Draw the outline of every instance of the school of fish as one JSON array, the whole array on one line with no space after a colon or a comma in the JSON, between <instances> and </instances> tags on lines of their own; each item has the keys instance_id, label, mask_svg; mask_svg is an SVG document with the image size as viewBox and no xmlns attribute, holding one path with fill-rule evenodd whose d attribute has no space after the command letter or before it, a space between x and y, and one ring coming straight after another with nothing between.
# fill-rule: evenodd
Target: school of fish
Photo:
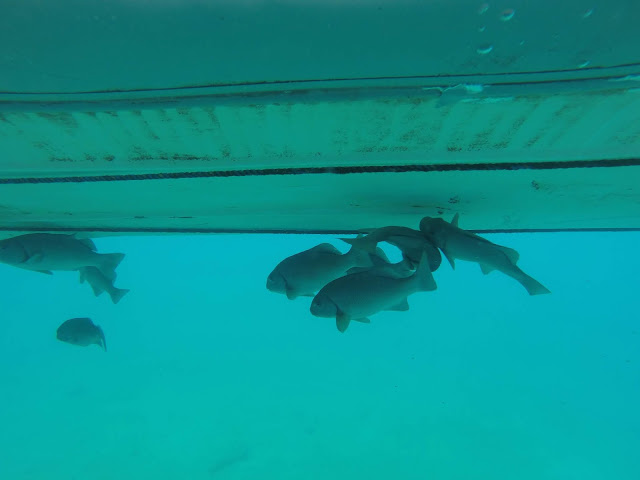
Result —
<instances>
[{"instance_id":1,"label":"school of fish","mask_svg":"<svg viewBox=\"0 0 640 480\"><path fill-rule=\"evenodd\" d=\"M267 290L284 294L291 300L300 296L313 297L309 312L316 317L335 319L337 330L345 333L351 321L370 323L369 317L381 311L405 311L409 309L408 296L418 292L429 292L437 289L433 274L441 264L441 251L455 270L455 259L478 263L484 275L496 270L515 279L532 295L547 294L549 290L518 267L519 254L514 250L491 242L471 232L459 228L457 213L450 223L441 218L424 217L420 222L419 230L401 226L388 226L371 230L353 239L340 239L352 246L346 254L342 254L332 245L325 243L287 258L278 264L267 278ZM383 241L398 248L402 254L402 262L391 263L378 246Z\"/></svg>"},{"instance_id":2,"label":"school of fish","mask_svg":"<svg viewBox=\"0 0 640 480\"><path fill-rule=\"evenodd\" d=\"M0 241L0 262L16 267L51 275L56 271L78 271L80 283L88 282L96 297L106 291L114 304L118 303L130 290L115 288L116 269L125 256L121 253L98 253L96 246L91 239L78 237L74 235L41 233L21 235ZM59 326L55 337L63 342L79 346L100 345L106 352L106 341L102 329L87 318L78 318L68 320Z\"/></svg>"},{"instance_id":3,"label":"school of fish","mask_svg":"<svg viewBox=\"0 0 640 480\"><path fill-rule=\"evenodd\" d=\"M418 230L402 226L389 226L367 230L355 238L340 238L352 247L344 254L331 244L323 243L282 260L268 276L266 286L269 291L286 295L291 301L299 297L312 297L310 312L313 316L334 319L338 330L345 333L351 321L370 323L369 317L383 311L409 311L408 297L419 292L430 292L438 289L432 273L441 266L443 254L454 270L456 259L478 263L484 275L497 270L519 282L530 295L548 294L549 290L518 267L519 254L513 249L493 243L458 226L458 213L450 223L441 218L424 217L420 222ZM78 271L80 283L87 282L96 297L106 292L116 305L130 290L115 287L116 269L125 256L123 253L100 253L91 239L64 234L36 233L21 235L0 241L0 262L16 267L51 275L56 271ZM56 336L60 341L80 346L97 345L106 350L106 340L102 329L87 317L66 320L58 329ZM398 248L403 256L400 262L392 263L378 245L383 242Z\"/></svg>"}]
</instances>

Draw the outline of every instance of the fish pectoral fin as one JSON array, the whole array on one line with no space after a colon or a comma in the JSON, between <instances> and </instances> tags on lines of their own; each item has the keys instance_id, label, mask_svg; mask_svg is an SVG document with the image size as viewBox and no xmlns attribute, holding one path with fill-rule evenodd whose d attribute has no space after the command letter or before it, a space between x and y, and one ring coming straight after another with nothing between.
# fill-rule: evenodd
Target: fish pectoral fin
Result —
<instances>
[{"instance_id":1,"label":"fish pectoral fin","mask_svg":"<svg viewBox=\"0 0 640 480\"><path fill-rule=\"evenodd\" d=\"M42 261L44 257L44 253L34 253L24 260L26 261L22 262L27 265L33 265L37 263Z\"/></svg>"},{"instance_id":2,"label":"fish pectoral fin","mask_svg":"<svg viewBox=\"0 0 640 480\"><path fill-rule=\"evenodd\" d=\"M492 272L496 268L487 265L485 264L480 263L479 265L482 272L482 273L486 275Z\"/></svg>"},{"instance_id":3,"label":"fish pectoral fin","mask_svg":"<svg viewBox=\"0 0 640 480\"><path fill-rule=\"evenodd\" d=\"M104 333L101 327L100 326L96 326L96 328L99 334L98 342L97 344L101 347L102 347L105 352L107 351L106 340Z\"/></svg>"},{"instance_id":4,"label":"fish pectoral fin","mask_svg":"<svg viewBox=\"0 0 640 480\"><path fill-rule=\"evenodd\" d=\"M35 270L35 271L45 274L49 275L53 275L53 272L49 270Z\"/></svg>"},{"instance_id":5,"label":"fish pectoral fin","mask_svg":"<svg viewBox=\"0 0 640 480\"><path fill-rule=\"evenodd\" d=\"M387 310L394 311L407 311L409 310L409 306L407 298L405 298L405 299L398 303L398 304L392 306Z\"/></svg>"},{"instance_id":6,"label":"fish pectoral fin","mask_svg":"<svg viewBox=\"0 0 640 480\"><path fill-rule=\"evenodd\" d=\"M287 288L286 291L286 295L289 300L293 300L297 298L300 295L292 289Z\"/></svg>"},{"instance_id":7,"label":"fish pectoral fin","mask_svg":"<svg viewBox=\"0 0 640 480\"><path fill-rule=\"evenodd\" d=\"M302 293L304 294L299 294L299 296L308 297L315 297L316 294L314 293Z\"/></svg>"},{"instance_id":8,"label":"fish pectoral fin","mask_svg":"<svg viewBox=\"0 0 640 480\"><path fill-rule=\"evenodd\" d=\"M345 314L342 312L338 312L336 316L336 326L338 330L342 333L344 333L348 327L351 319Z\"/></svg>"},{"instance_id":9,"label":"fish pectoral fin","mask_svg":"<svg viewBox=\"0 0 640 480\"><path fill-rule=\"evenodd\" d=\"M455 261L454 257L450 256L446 250L442 250L442 251L449 262L453 270L454 269L455 271Z\"/></svg>"}]
</instances>

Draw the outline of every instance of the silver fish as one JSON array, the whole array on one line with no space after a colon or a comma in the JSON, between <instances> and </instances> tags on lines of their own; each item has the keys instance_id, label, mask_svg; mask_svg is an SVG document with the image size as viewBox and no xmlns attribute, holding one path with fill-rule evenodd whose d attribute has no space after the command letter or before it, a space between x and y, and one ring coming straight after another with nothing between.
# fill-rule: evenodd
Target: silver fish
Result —
<instances>
[{"instance_id":1,"label":"silver fish","mask_svg":"<svg viewBox=\"0 0 640 480\"><path fill-rule=\"evenodd\" d=\"M88 318L73 318L62 323L58 328L56 334L57 339L63 342L79 346L88 346L94 344L102 347L106 353L106 340L103 332L100 326L96 325Z\"/></svg>"},{"instance_id":2,"label":"silver fish","mask_svg":"<svg viewBox=\"0 0 640 480\"><path fill-rule=\"evenodd\" d=\"M341 254L332 244L324 243L317 246L289 257L278 264L268 277L266 285L267 289L273 292L286 294L289 299L294 299L300 296L314 296L317 291L331 281L343 275L351 268L355 266L372 266L372 262L367 253L356 248L352 248L345 254Z\"/></svg>"},{"instance_id":3,"label":"silver fish","mask_svg":"<svg viewBox=\"0 0 640 480\"><path fill-rule=\"evenodd\" d=\"M41 233L43 234L29 234L18 236L0 241L0 262L21 268L50 274L55 270L77 270L83 267L92 266L97 268L108 278L113 278L115 269L126 255L120 253L100 254L95 251L95 246L91 240L77 238L72 235Z\"/></svg>"},{"instance_id":4,"label":"silver fish","mask_svg":"<svg viewBox=\"0 0 640 480\"><path fill-rule=\"evenodd\" d=\"M424 217L420 223L420 229L424 235L431 239L436 246L441 250L451 265L455 270L455 259L477 262L485 275L496 269L515 279L532 295L552 293L539 282L525 273L516 265L519 259L518 252L510 248L495 244L479 236L458 227L459 214L456 214L450 224L441 218Z\"/></svg>"},{"instance_id":5,"label":"silver fish","mask_svg":"<svg viewBox=\"0 0 640 480\"><path fill-rule=\"evenodd\" d=\"M130 291L127 289L122 289L115 287L113 283L115 280L115 271L113 278L106 277L101 271L94 267L83 267L79 269L79 279L80 283L84 283L85 280L91 287L95 295L98 296L106 291L115 305Z\"/></svg>"},{"instance_id":6,"label":"silver fish","mask_svg":"<svg viewBox=\"0 0 640 480\"><path fill-rule=\"evenodd\" d=\"M402 253L404 261L410 268L415 269L420 261L423 252L427 253L431 270L432 272L437 270L441 263L441 254L428 238L427 238L419 231L407 227L399 226L387 226L372 230L365 236L353 239L341 238L342 241L373 254L375 253L377 244L381 242L386 242L397 247Z\"/></svg>"},{"instance_id":7,"label":"silver fish","mask_svg":"<svg viewBox=\"0 0 640 480\"><path fill-rule=\"evenodd\" d=\"M344 276L331 282L321 289L313 299L310 309L312 315L325 318L335 318L337 327L340 332L344 332L352 320L366 323L370 323L369 316L384 310L405 311L409 309L407 297L412 294L419 291L434 291L437 287L431 272L427 254L424 253L417 270L412 275L403 278L374 269L367 271Z\"/></svg>"}]
</instances>

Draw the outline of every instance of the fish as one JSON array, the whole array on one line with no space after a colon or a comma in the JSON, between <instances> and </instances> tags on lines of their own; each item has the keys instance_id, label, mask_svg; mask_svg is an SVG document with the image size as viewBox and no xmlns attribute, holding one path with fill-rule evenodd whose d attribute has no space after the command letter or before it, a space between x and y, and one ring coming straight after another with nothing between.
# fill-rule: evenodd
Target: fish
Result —
<instances>
[{"instance_id":1,"label":"fish","mask_svg":"<svg viewBox=\"0 0 640 480\"><path fill-rule=\"evenodd\" d=\"M424 236L420 231L411 228L400 226L386 226L369 231L367 235L353 239L345 238L340 238L342 241L366 251L371 254L375 254L377 244L381 242L386 242L397 247L402 253L404 261L410 268L415 269L420 261L423 252L427 253L431 270L432 272L438 269L442 261L440 252L429 239Z\"/></svg>"},{"instance_id":2,"label":"fish","mask_svg":"<svg viewBox=\"0 0 640 480\"><path fill-rule=\"evenodd\" d=\"M345 254L341 254L334 246L328 243L324 243L291 256L280 262L268 276L266 286L268 290L277 293L283 293L291 300L301 296L313 297L322 287L331 281L343 275L351 268L356 266L365 267L373 265L369 255L365 252L353 247Z\"/></svg>"},{"instance_id":3,"label":"fish","mask_svg":"<svg viewBox=\"0 0 640 480\"><path fill-rule=\"evenodd\" d=\"M96 297L106 291L115 305L130 291L127 289L116 288L113 283L115 280L115 271L113 279L106 277L100 270L95 267L83 267L79 269L79 279L80 283L84 283L85 280L91 287Z\"/></svg>"},{"instance_id":4,"label":"fish","mask_svg":"<svg viewBox=\"0 0 640 480\"><path fill-rule=\"evenodd\" d=\"M412 264L403 259L402 261L396 263L392 263L381 248L377 246L375 254L368 254L373 264L373 267L353 267L348 270L347 274L357 273L372 270L382 272L387 272L391 275L395 275L401 277L405 277L411 275L415 269Z\"/></svg>"},{"instance_id":5,"label":"fish","mask_svg":"<svg viewBox=\"0 0 640 480\"><path fill-rule=\"evenodd\" d=\"M345 333L351 321L370 323L369 316L385 310L400 311L407 311L409 307L407 297L414 293L421 291L434 291L437 287L431 271L427 254L424 253L416 271L411 275L403 278L381 271L371 270L347 275L334 280L323 287L313 299L310 308L311 314L317 317L326 318L335 318L337 330Z\"/></svg>"},{"instance_id":6,"label":"fish","mask_svg":"<svg viewBox=\"0 0 640 480\"><path fill-rule=\"evenodd\" d=\"M424 217L420 223L420 229L423 234L431 239L436 246L441 250L454 270L456 259L478 263L484 275L497 270L517 280L527 291L531 295L550 294L550 290L516 266L520 256L516 250L493 243L488 240L473 233L462 229L458 227L459 216L457 212L450 223L441 218Z\"/></svg>"},{"instance_id":7,"label":"fish","mask_svg":"<svg viewBox=\"0 0 640 480\"><path fill-rule=\"evenodd\" d=\"M116 267L120 264L125 255L121 253L113 253L103 254L96 252L95 246L91 240L77 238L73 235L38 233L22 235L0 241L0 262L21 268L36 271L47 274L52 274L52 270L71 271L90 266L97 268L104 275L111 280L114 276Z\"/></svg>"},{"instance_id":8,"label":"fish","mask_svg":"<svg viewBox=\"0 0 640 480\"><path fill-rule=\"evenodd\" d=\"M87 346L95 344L107 351L105 335L100 326L94 324L90 318L82 317L84 318L75 318L65 321L58 328L56 334L57 339L63 342L79 346Z\"/></svg>"}]
</instances>

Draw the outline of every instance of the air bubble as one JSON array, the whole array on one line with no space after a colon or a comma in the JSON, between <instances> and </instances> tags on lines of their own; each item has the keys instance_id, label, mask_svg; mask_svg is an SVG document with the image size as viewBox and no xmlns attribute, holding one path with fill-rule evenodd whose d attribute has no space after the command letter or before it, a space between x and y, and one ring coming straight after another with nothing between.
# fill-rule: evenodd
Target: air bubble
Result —
<instances>
[{"instance_id":1,"label":"air bubble","mask_svg":"<svg viewBox=\"0 0 640 480\"><path fill-rule=\"evenodd\" d=\"M477 52L478 54L485 55L489 53L493 50L493 45L489 44L482 44L484 45L480 45L477 49Z\"/></svg>"},{"instance_id":2,"label":"air bubble","mask_svg":"<svg viewBox=\"0 0 640 480\"><path fill-rule=\"evenodd\" d=\"M504 22L510 21L514 16L515 14L515 10L510 8L505 10L501 12L500 16L500 20Z\"/></svg>"}]
</instances>

